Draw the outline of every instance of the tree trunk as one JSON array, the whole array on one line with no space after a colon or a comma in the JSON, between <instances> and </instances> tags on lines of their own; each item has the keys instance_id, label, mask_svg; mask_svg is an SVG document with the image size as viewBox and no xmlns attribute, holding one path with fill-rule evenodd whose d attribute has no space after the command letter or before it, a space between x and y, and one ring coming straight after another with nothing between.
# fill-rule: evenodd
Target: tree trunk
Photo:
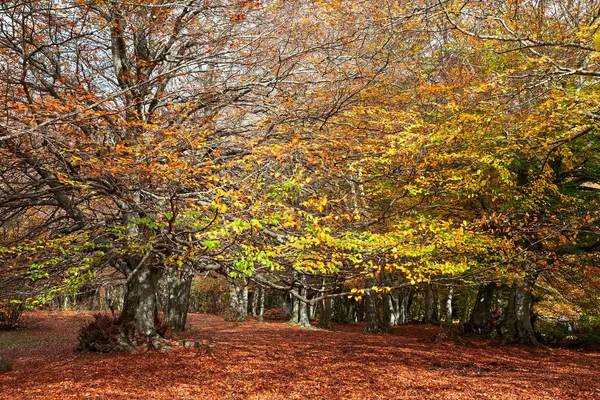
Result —
<instances>
[{"instance_id":1,"label":"tree trunk","mask_svg":"<svg viewBox=\"0 0 600 400\"><path fill-rule=\"evenodd\" d=\"M152 336L155 332L156 295L158 290L158 281L163 271L159 268L143 266L128 277L123 307L119 320L119 324L135 323L137 333L146 336Z\"/></svg>"},{"instance_id":2,"label":"tree trunk","mask_svg":"<svg viewBox=\"0 0 600 400\"><path fill-rule=\"evenodd\" d=\"M514 281L506 309L499 323L500 331L503 344L510 344L517 343L531 345L537 345L539 344L536 338L531 320L532 296L531 292L533 285L533 279L526 279L521 282Z\"/></svg>"},{"instance_id":3,"label":"tree trunk","mask_svg":"<svg viewBox=\"0 0 600 400\"><path fill-rule=\"evenodd\" d=\"M259 287L258 292L259 290L258 311L259 322L264 322L264 316L265 296L264 289Z\"/></svg>"},{"instance_id":4,"label":"tree trunk","mask_svg":"<svg viewBox=\"0 0 600 400\"><path fill-rule=\"evenodd\" d=\"M494 293L496 286L493 282L479 288L475 303L469 319L465 326L465 331L472 332L479 334L486 335L490 333L492 329L492 305Z\"/></svg>"},{"instance_id":5,"label":"tree trunk","mask_svg":"<svg viewBox=\"0 0 600 400\"><path fill-rule=\"evenodd\" d=\"M192 275L189 271L183 270L174 270L170 271L167 277L167 293L166 316L166 320L169 327L175 330L183 331L185 328L186 321L189 308L189 300L192 281Z\"/></svg>"},{"instance_id":6,"label":"tree trunk","mask_svg":"<svg viewBox=\"0 0 600 400\"><path fill-rule=\"evenodd\" d=\"M425 309L424 322L426 323L437 324L439 321L438 308L437 301L437 297L432 284L428 284L425 290L425 297L424 301L425 305L424 304Z\"/></svg>"},{"instance_id":7,"label":"tree trunk","mask_svg":"<svg viewBox=\"0 0 600 400\"><path fill-rule=\"evenodd\" d=\"M409 310L411 305L412 289L411 287L408 287L398 291L399 304L398 311L398 325L405 324L409 322Z\"/></svg>"},{"instance_id":8,"label":"tree trunk","mask_svg":"<svg viewBox=\"0 0 600 400\"><path fill-rule=\"evenodd\" d=\"M257 316L258 314L258 310L259 304L258 306L259 300L259 294L260 288L255 288L251 295L251 312L252 316Z\"/></svg>"},{"instance_id":9,"label":"tree trunk","mask_svg":"<svg viewBox=\"0 0 600 400\"><path fill-rule=\"evenodd\" d=\"M382 319L381 328L382 332L386 333L390 333L394 324L394 310L392 302L390 293L384 292L381 297ZM385 266L382 265L380 269L380 286L390 286L390 283L387 277ZM375 297L378 304L379 302L378 297Z\"/></svg>"},{"instance_id":10,"label":"tree trunk","mask_svg":"<svg viewBox=\"0 0 600 400\"><path fill-rule=\"evenodd\" d=\"M291 297L291 304L290 317L288 321L291 324L299 324L300 320L299 313L299 300L292 294ZM298 293L298 289L296 288L292 288L292 293Z\"/></svg>"},{"instance_id":11,"label":"tree trunk","mask_svg":"<svg viewBox=\"0 0 600 400\"><path fill-rule=\"evenodd\" d=\"M452 286L450 286L448 291L448 295L446 299L446 305L445 314L446 314L445 318L445 322L447 325L451 325L453 321L452 315L453 315L452 305L453 297L453 290L454 290Z\"/></svg>"},{"instance_id":12,"label":"tree trunk","mask_svg":"<svg viewBox=\"0 0 600 400\"><path fill-rule=\"evenodd\" d=\"M332 300L330 299L324 299L322 303L322 311L319 320L319 327L323 329L332 329L331 316L332 318Z\"/></svg>"},{"instance_id":13,"label":"tree trunk","mask_svg":"<svg viewBox=\"0 0 600 400\"><path fill-rule=\"evenodd\" d=\"M247 319L248 315L248 288L246 280L237 280L232 283L232 287L230 293L230 306L232 310L236 315L237 321L243 321Z\"/></svg>"},{"instance_id":14,"label":"tree trunk","mask_svg":"<svg viewBox=\"0 0 600 400\"><path fill-rule=\"evenodd\" d=\"M369 293L370 294L365 294L364 300L365 304L366 323L363 333L379 333L383 332L383 328L382 323L379 312L378 306L377 295Z\"/></svg>"},{"instance_id":15,"label":"tree trunk","mask_svg":"<svg viewBox=\"0 0 600 400\"><path fill-rule=\"evenodd\" d=\"M302 301L298 301L299 303L299 322L298 320L299 325L305 328L310 328L311 326L308 314L308 304ZM306 289L301 289L300 292L305 298L305 293Z\"/></svg>"}]
</instances>

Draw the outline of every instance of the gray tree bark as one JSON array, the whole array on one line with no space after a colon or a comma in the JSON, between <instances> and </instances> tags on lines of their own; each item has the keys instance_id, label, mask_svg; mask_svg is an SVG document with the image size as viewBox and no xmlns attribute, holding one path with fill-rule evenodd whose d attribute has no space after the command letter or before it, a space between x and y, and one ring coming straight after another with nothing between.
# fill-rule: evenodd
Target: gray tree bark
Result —
<instances>
[{"instance_id":1,"label":"gray tree bark","mask_svg":"<svg viewBox=\"0 0 600 400\"><path fill-rule=\"evenodd\" d=\"M156 296L158 289L158 282L162 273L162 269L146 266L142 266L139 268L134 269L128 278L123 307L119 320L120 325L131 322L135 323L137 333L146 336L152 336L155 332L155 320L157 309Z\"/></svg>"},{"instance_id":2,"label":"gray tree bark","mask_svg":"<svg viewBox=\"0 0 600 400\"><path fill-rule=\"evenodd\" d=\"M298 300L299 304L299 315L298 324L304 328L308 328L312 327L310 323L310 321L308 313L308 304L303 301ZM306 289L300 289L300 294L306 297Z\"/></svg>"},{"instance_id":3,"label":"gray tree bark","mask_svg":"<svg viewBox=\"0 0 600 400\"><path fill-rule=\"evenodd\" d=\"M167 278L167 292L166 317L166 321L169 327L175 330L184 331L189 307L189 300L192 281L192 274L188 271L183 269L169 271Z\"/></svg>"},{"instance_id":4,"label":"gray tree bark","mask_svg":"<svg viewBox=\"0 0 600 400\"><path fill-rule=\"evenodd\" d=\"M263 288L259 288L258 312L259 322L264 322L264 316L265 296L264 290Z\"/></svg>"},{"instance_id":5,"label":"gray tree bark","mask_svg":"<svg viewBox=\"0 0 600 400\"><path fill-rule=\"evenodd\" d=\"M453 313L452 305L453 297L453 292L454 288L450 285L448 292L448 294L446 300L446 307L445 312L446 310L445 321L447 325L451 325L453 321L452 317Z\"/></svg>"},{"instance_id":6,"label":"gray tree bark","mask_svg":"<svg viewBox=\"0 0 600 400\"><path fill-rule=\"evenodd\" d=\"M290 317L288 321L291 324L299 324L300 320L299 313L299 301L292 293L291 298ZM298 288L294 288L290 291L293 293L298 293Z\"/></svg>"},{"instance_id":7,"label":"gray tree bark","mask_svg":"<svg viewBox=\"0 0 600 400\"><path fill-rule=\"evenodd\" d=\"M499 323L499 326L503 344L512 344L516 343L530 345L539 345L531 321L531 309L533 304L531 291L533 287L534 280L529 278L520 282L514 281L506 309Z\"/></svg>"},{"instance_id":8,"label":"gray tree bark","mask_svg":"<svg viewBox=\"0 0 600 400\"><path fill-rule=\"evenodd\" d=\"M232 284L230 295L230 305L231 309L235 312L237 321L245 321L248 317L248 288L246 280L235 280Z\"/></svg>"}]
</instances>

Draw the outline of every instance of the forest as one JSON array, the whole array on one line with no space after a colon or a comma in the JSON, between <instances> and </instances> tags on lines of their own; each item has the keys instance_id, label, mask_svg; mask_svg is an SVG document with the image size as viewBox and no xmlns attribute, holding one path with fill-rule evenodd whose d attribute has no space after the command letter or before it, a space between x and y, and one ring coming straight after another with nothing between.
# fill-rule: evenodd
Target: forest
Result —
<instances>
[{"instance_id":1,"label":"forest","mask_svg":"<svg viewBox=\"0 0 600 400\"><path fill-rule=\"evenodd\" d=\"M0 398L375 399L578 399L600 398L600 0L3 0L0 9Z\"/></svg>"}]
</instances>

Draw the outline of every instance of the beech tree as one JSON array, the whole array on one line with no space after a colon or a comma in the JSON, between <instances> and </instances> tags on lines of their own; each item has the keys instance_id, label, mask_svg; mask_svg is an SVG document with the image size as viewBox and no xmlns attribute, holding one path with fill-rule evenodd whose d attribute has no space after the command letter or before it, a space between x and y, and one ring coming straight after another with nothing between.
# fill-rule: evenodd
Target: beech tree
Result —
<instances>
[{"instance_id":1,"label":"beech tree","mask_svg":"<svg viewBox=\"0 0 600 400\"><path fill-rule=\"evenodd\" d=\"M598 213L594 189L598 183L598 100L596 95L598 52L593 44L598 25L597 4L568 1L494 3L441 1L373 2L328 1L272 2L237 1L57 2L53 1L4 2L0 7L1 106L0 151L5 162L0 168L0 227L4 275L19 273L23 282L61 282L45 288L48 295L68 291L107 268L122 272L126 288L121 323L135 322L139 333L154 337L159 279L168 281L167 319L173 328L184 329L191 278L196 272L215 269L233 280L232 304L242 320L247 315L247 284L291 295L293 322L310 325L308 308L322 303L323 313L330 313L331 301L361 306L369 332L390 331L392 325L407 322L413 289L423 290L424 320L437 323L440 319L436 288L449 288L446 321L452 320L452 298L461 295L461 288L480 288L467 326L480 333L490 333L493 292L500 284L512 287L499 327L505 342L536 343L531 318L534 291L552 298L569 286L586 299L581 306L597 310Z\"/></svg>"}]
</instances>

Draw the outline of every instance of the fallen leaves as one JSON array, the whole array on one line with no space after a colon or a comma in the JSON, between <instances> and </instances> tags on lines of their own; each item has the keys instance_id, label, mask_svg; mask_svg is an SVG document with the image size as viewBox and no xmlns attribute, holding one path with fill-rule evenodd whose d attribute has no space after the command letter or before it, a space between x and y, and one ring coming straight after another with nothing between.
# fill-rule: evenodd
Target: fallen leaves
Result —
<instances>
[{"instance_id":1,"label":"fallen leaves","mask_svg":"<svg viewBox=\"0 0 600 400\"><path fill-rule=\"evenodd\" d=\"M35 313L28 318L37 320L37 327L27 330L0 333L3 354L18 370L0 376L0 399L66 399L89 398L124 399L386 399L592 399L600 396L600 353L558 349L529 348L518 346L500 346L495 342L471 338L462 343L450 341L423 341L437 333L437 328L421 324L414 324L396 327L390 335L362 335L360 324L336 325L334 331L307 330L281 323L261 324L254 320L238 323L226 321L215 315L189 315L192 328L178 338L214 346L189 347L177 346L169 354L153 351L124 354L74 354L77 330L92 314L49 314ZM45 340L25 340L34 335L44 336ZM6 345L8 334L14 343Z\"/></svg>"}]
</instances>

